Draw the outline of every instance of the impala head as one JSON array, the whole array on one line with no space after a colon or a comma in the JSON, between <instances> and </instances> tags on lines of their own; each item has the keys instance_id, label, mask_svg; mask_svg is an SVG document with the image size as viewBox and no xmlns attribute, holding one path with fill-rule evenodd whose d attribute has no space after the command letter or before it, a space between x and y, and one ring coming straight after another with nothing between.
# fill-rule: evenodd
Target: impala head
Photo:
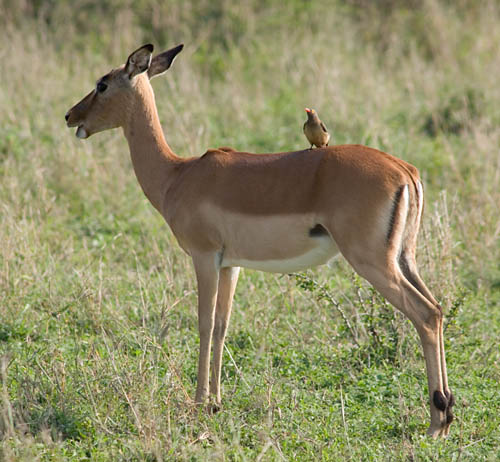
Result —
<instances>
[{"instance_id":1,"label":"impala head","mask_svg":"<svg viewBox=\"0 0 500 462\"><path fill-rule=\"evenodd\" d=\"M183 43L152 58L153 45L147 44L134 51L128 58L126 64L114 69L99 79L92 91L66 113L65 117L68 127L77 127L76 136L83 139L101 131L124 126L130 114L130 110L133 106L134 102L144 85L149 85L149 79L161 74L169 68L176 56L183 49Z\"/></svg>"}]
</instances>

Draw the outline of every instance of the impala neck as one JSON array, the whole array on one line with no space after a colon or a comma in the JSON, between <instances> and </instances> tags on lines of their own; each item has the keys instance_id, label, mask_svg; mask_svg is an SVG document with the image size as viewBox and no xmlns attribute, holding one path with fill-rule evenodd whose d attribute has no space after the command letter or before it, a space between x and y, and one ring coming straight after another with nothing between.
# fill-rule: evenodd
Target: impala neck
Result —
<instances>
[{"instance_id":1,"label":"impala neck","mask_svg":"<svg viewBox=\"0 0 500 462\"><path fill-rule=\"evenodd\" d=\"M165 139L158 116L153 90L146 76L138 76L136 97L129 110L130 116L123 128L125 136L129 145L133 167L139 182L145 194L155 208L161 212L166 192L174 179L176 166L183 161L171 149Z\"/></svg>"}]
</instances>

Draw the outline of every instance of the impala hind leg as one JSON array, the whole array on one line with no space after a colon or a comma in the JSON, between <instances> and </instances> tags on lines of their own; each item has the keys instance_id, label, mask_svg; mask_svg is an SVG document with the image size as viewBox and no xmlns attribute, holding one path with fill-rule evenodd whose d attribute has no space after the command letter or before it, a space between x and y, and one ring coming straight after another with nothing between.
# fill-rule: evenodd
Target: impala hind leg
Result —
<instances>
[{"instance_id":1,"label":"impala hind leg","mask_svg":"<svg viewBox=\"0 0 500 462\"><path fill-rule=\"evenodd\" d=\"M441 318L440 329L440 342L441 364L443 379L443 386L445 395L447 399L446 415L446 419L447 423L441 434L443 436L448 436L450 430L450 426L454 419L453 409L452 409L455 404L455 400L454 396L449 387L448 382L446 361L445 356L443 325L445 319Z\"/></svg>"},{"instance_id":2,"label":"impala hind leg","mask_svg":"<svg viewBox=\"0 0 500 462\"><path fill-rule=\"evenodd\" d=\"M392 268L390 264L386 269L365 264L359 265L353 264L359 273L364 277L394 306L409 318L415 327L419 335L423 350L426 365L430 402L431 422L427 433L433 437L446 436L449 431L452 395L445 387L446 368L444 362L444 351L442 345L442 310L438 304L432 302L419 291L405 276L398 267Z\"/></svg>"},{"instance_id":3,"label":"impala hind leg","mask_svg":"<svg viewBox=\"0 0 500 462\"><path fill-rule=\"evenodd\" d=\"M441 308L437 301L419 276L414 256L405 249L401 254L399 261L400 267L407 280L425 297L432 303ZM441 362L441 367L443 387L445 396L447 399L446 416L447 422L446 428L442 431L442 436L448 436L450 425L454 418L452 408L455 403L454 397L449 387L448 382L444 343L443 322L445 321L441 315L439 329L439 338Z\"/></svg>"},{"instance_id":4,"label":"impala hind leg","mask_svg":"<svg viewBox=\"0 0 500 462\"><path fill-rule=\"evenodd\" d=\"M240 267L232 267L230 268L221 268L219 275L219 281L213 335L213 354L212 375L210 385L210 393L215 396L216 404L221 404L221 396L220 385L222 360L225 337L230 318L234 294L238 279Z\"/></svg>"},{"instance_id":5,"label":"impala hind leg","mask_svg":"<svg viewBox=\"0 0 500 462\"><path fill-rule=\"evenodd\" d=\"M211 341L214 327L214 319L219 277L219 269L217 265L215 255L210 254L208 255L198 255L193 257L198 287L198 319L200 340L198 370L197 386L195 398L195 403L203 403L208 396Z\"/></svg>"}]
</instances>

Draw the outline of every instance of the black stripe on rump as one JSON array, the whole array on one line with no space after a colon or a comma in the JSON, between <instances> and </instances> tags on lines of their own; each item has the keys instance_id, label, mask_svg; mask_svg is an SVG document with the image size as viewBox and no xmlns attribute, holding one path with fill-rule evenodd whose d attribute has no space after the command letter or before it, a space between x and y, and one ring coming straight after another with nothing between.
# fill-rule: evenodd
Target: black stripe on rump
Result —
<instances>
[{"instance_id":1,"label":"black stripe on rump","mask_svg":"<svg viewBox=\"0 0 500 462\"><path fill-rule=\"evenodd\" d=\"M398 210L398 206L400 202L403 191L406 186L407 185L402 185L396 192L393 201L393 205L390 217L388 231L386 239L386 243L389 244L392 238L394 231L395 222L396 214Z\"/></svg>"}]
</instances>

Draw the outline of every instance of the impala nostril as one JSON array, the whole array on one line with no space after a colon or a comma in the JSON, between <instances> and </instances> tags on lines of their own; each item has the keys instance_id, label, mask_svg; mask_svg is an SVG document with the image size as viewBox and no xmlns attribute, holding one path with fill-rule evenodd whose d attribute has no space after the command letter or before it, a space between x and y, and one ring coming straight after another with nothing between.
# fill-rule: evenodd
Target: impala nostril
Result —
<instances>
[{"instance_id":1,"label":"impala nostril","mask_svg":"<svg viewBox=\"0 0 500 462\"><path fill-rule=\"evenodd\" d=\"M69 113L70 112L66 113L65 118L66 121L68 121L69 117Z\"/></svg>"}]
</instances>

